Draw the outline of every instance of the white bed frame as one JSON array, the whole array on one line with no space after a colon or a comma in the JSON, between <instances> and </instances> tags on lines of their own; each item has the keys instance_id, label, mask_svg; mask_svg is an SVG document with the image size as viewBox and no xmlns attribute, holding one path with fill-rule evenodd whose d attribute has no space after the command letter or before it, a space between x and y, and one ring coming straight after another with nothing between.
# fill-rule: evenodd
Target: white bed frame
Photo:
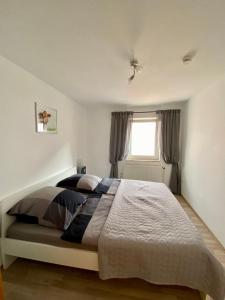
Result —
<instances>
[{"instance_id":1,"label":"white bed frame","mask_svg":"<svg viewBox=\"0 0 225 300\"><path fill-rule=\"evenodd\" d=\"M94 251L72 248L60 247L39 243L14 239L8 238L7 235L7 231L10 225L15 222L15 217L10 216L6 213L14 204L30 193L46 185L54 186L56 183L64 178L76 173L76 168L71 168L50 177L43 181L23 189L5 198L0 202L1 220L1 256L4 270L7 268L19 257L67 266L98 271L98 254Z\"/></svg>"}]
</instances>

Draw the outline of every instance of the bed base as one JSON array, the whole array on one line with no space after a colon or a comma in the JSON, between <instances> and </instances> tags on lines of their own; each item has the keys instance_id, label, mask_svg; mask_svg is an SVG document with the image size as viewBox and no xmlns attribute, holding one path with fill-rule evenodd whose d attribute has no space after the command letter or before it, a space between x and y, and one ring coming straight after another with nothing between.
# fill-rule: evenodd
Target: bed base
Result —
<instances>
[{"instance_id":1,"label":"bed base","mask_svg":"<svg viewBox=\"0 0 225 300\"><path fill-rule=\"evenodd\" d=\"M9 265L14 262L17 257L35 260L50 263L66 266L98 271L98 255L96 251L80 249L73 248L59 247L54 246L45 244L26 241L19 240L8 238L4 238L2 241L2 249L4 254L2 258L3 258L3 266L5 270Z\"/></svg>"},{"instance_id":2,"label":"bed base","mask_svg":"<svg viewBox=\"0 0 225 300\"><path fill-rule=\"evenodd\" d=\"M25 241L17 240L15 239L5 238L3 242L4 247L3 266L4 269L8 268L18 257L60 265L90 270L95 271L99 271L98 259L98 255L96 251L87 250L72 248L65 248L48 245L44 244ZM211 300L203 292L199 292L201 300Z\"/></svg>"},{"instance_id":3,"label":"bed base","mask_svg":"<svg viewBox=\"0 0 225 300\"><path fill-rule=\"evenodd\" d=\"M44 244L18 240L15 239L5 238L3 242L4 247L3 266L4 269L8 268L18 257L60 265L90 270L95 271L99 271L98 259L98 255L96 251L87 250L72 248L65 248L48 245ZM211 300L204 293L199 291L200 296L201 300Z\"/></svg>"}]
</instances>

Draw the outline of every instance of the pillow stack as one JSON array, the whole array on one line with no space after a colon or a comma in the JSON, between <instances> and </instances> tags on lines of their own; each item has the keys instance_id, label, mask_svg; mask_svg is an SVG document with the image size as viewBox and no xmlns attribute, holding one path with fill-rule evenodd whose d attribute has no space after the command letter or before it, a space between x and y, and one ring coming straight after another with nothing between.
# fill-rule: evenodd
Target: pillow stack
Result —
<instances>
[{"instance_id":1,"label":"pillow stack","mask_svg":"<svg viewBox=\"0 0 225 300\"><path fill-rule=\"evenodd\" d=\"M104 185L100 184L102 180L100 177L92 175L84 175L78 174L67 178L59 182L56 187L48 186L38 190L28 195L13 206L8 212L9 215L16 216L18 220L27 223L33 223L49 227L54 227L61 230L66 230L75 217L79 214L81 208L87 200L87 194L94 192L98 186L100 191ZM86 194L81 194L80 192L84 192Z\"/></svg>"},{"instance_id":2,"label":"pillow stack","mask_svg":"<svg viewBox=\"0 0 225 300\"><path fill-rule=\"evenodd\" d=\"M86 201L86 197L80 193L73 191L57 187L48 186L34 192L18 202L8 211L8 215L16 216L20 222L21 221L28 223L36 223L45 226L50 227L54 227L63 230L67 229L71 222L78 213L80 209L85 202Z\"/></svg>"}]
</instances>

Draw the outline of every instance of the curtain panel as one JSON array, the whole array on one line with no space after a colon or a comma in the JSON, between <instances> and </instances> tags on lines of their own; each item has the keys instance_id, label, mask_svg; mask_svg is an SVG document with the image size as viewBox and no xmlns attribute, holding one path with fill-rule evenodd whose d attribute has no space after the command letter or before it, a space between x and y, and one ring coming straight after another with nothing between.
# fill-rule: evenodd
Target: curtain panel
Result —
<instances>
[{"instance_id":1,"label":"curtain panel","mask_svg":"<svg viewBox=\"0 0 225 300\"><path fill-rule=\"evenodd\" d=\"M110 158L111 168L110 177L114 178L118 177L118 162L123 160L127 157L129 149L129 144L130 138L131 128L133 117L133 112L129 111L125 111L123 112L112 112L111 123L110 146Z\"/></svg>"},{"instance_id":2,"label":"curtain panel","mask_svg":"<svg viewBox=\"0 0 225 300\"><path fill-rule=\"evenodd\" d=\"M168 164L172 164L172 169L170 181L170 187L171 191L175 194L181 194L181 177L179 164L180 154L179 156L180 148L179 142L180 132L180 110L163 110L156 112L159 114L161 122L161 128L162 156L164 161Z\"/></svg>"}]
</instances>

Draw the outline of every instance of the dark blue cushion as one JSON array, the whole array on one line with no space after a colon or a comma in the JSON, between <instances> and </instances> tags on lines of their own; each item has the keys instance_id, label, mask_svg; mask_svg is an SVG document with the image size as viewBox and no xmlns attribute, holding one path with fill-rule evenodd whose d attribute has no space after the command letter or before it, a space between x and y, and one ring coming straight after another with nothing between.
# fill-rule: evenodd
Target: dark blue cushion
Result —
<instances>
[{"instance_id":1,"label":"dark blue cushion","mask_svg":"<svg viewBox=\"0 0 225 300\"><path fill-rule=\"evenodd\" d=\"M84 174L76 174L74 175L73 175L64 179L59 182L58 182L56 186L59 187L68 189L72 189L72 190L76 189L77 184L79 180L83 175Z\"/></svg>"},{"instance_id":2,"label":"dark blue cushion","mask_svg":"<svg viewBox=\"0 0 225 300\"><path fill-rule=\"evenodd\" d=\"M54 199L48 207L43 218L48 221L54 224L57 228L62 229L67 229L73 219L79 211L81 207L86 201L87 197L77 192L65 189L54 198Z\"/></svg>"}]
</instances>

